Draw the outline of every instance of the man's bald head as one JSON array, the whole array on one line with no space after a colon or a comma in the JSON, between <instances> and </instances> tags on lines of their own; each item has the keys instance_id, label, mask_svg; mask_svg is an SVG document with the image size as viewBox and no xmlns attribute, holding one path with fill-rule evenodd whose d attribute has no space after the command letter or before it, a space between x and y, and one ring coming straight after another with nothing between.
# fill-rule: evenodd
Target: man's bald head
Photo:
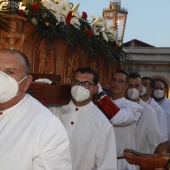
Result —
<instances>
[{"instance_id":1,"label":"man's bald head","mask_svg":"<svg viewBox=\"0 0 170 170\"><path fill-rule=\"evenodd\" d=\"M30 73L30 64L28 59L26 55L23 53L19 51L10 49L1 49L0 51L0 55L2 53L13 54L20 55L22 57L25 62L25 63L26 71L25 69L26 75L29 75Z\"/></svg>"},{"instance_id":2,"label":"man's bald head","mask_svg":"<svg viewBox=\"0 0 170 170\"><path fill-rule=\"evenodd\" d=\"M155 89L165 90L163 89L165 88L163 82L159 81L155 81Z\"/></svg>"}]
</instances>

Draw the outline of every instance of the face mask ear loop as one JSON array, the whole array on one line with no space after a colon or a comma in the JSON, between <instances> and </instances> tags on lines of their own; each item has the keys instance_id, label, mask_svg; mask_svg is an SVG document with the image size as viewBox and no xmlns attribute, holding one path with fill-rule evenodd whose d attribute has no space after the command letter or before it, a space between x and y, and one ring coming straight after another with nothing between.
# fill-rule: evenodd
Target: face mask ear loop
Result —
<instances>
[{"instance_id":1,"label":"face mask ear loop","mask_svg":"<svg viewBox=\"0 0 170 170\"><path fill-rule=\"evenodd\" d=\"M90 92L94 90L94 88L88 91L90 91Z\"/></svg>"},{"instance_id":2,"label":"face mask ear loop","mask_svg":"<svg viewBox=\"0 0 170 170\"><path fill-rule=\"evenodd\" d=\"M25 79L28 77L27 75L17 83L19 84Z\"/></svg>"},{"instance_id":3,"label":"face mask ear loop","mask_svg":"<svg viewBox=\"0 0 170 170\"><path fill-rule=\"evenodd\" d=\"M29 76L26 76L17 83L20 84L23 80L27 78ZM21 92L20 92L13 97L15 97L21 94Z\"/></svg>"}]
</instances>

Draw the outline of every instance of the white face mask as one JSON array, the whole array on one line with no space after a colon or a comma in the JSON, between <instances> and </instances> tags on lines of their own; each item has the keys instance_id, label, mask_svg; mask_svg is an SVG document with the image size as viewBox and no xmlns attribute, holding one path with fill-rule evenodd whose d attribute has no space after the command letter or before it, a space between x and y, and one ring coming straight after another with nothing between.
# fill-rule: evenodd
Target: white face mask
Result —
<instances>
[{"instance_id":1,"label":"white face mask","mask_svg":"<svg viewBox=\"0 0 170 170\"><path fill-rule=\"evenodd\" d=\"M155 98L163 98L164 96L164 91L159 89L156 90L155 89L153 94Z\"/></svg>"},{"instance_id":2,"label":"white face mask","mask_svg":"<svg viewBox=\"0 0 170 170\"><path fill-rule=\"evenodd\" d=\"M22 80L18 82L13 78L4 73L5 72L0 71L0 103L4 103L8 101L17 95L19 94L17 94L18 90L18 84L24 80L27 76L25 76Z\"/></svg>"},{"instance_id":3,"label":"white face mask","mask_svg":"<svg viewBox=\"0 0 170 170\"><path fill-rule=\"evenodd\" d=\"M145 86L143 86L139 93L140 96L143 96L146 92L147 91Z\"/></svg>"},{"instance_id":4,"label":"white face mask","mask_svg":"<svg viewBox=\"0 0 170 170\"><path fill-rule=\"evenodd\" d=\"M139 91L134 88L131 88L127 90L127 94L129 99L132 100L136 100L139 96Z\"/></svg>"},{"instance_id":5,"label":"white face mask","mask_svg":"<svg viewBox=\"0 0 170 170\"><path fill-rule=\"evenodd\" d=\"M82 86L74 86L71 88L71 92L72 96L76 101L77 102L81 102L87 100L90 96L90 91Z\"/></svg>"}]
</instances>

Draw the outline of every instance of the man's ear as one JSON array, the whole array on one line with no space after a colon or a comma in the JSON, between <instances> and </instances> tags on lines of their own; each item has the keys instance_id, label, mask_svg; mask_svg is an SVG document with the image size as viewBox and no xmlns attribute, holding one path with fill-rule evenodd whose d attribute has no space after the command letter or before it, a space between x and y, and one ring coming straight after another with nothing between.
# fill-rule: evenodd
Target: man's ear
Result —
<instances>
[{"instance_id":1,"label":"man's ear","mask_svg":"<svg viewBox=\"0 0 170 170\"><path fill-rule=\"evenodd\" d=\"M95 85L93 90L93 94L97 93L98 89L99 89L98 85Z\"/></svg>"},{"instance_id":2,"label":"man's ear","mask_svg":"<svg viewBox=\"0 0 170 170\"><path fill-rule=\"evenodd\" d=\"M32 75L28 75L26 79L26 82L23 89L24 92L29 88L32 82L32 78L33 80Z\"/></svg>"},{"instance_id":3,"label":"man's ear","mask_svg":"<svg viewBox=\"0 0 170 170\"><path fill-rule=\"evenodd\" d=\"M150 92L152 93L154 90L155 89L150 87Z\"/></svg>"},{"instance_id":4,"label":"man's ear","mask_svg":"<svg viewBox=\"0 0 170 170\"><path fill-rule=\"evenodd\" d=\"M126 91L127 90L129 86L129 83L126 83L125 86Z\"/></svg>"},{"instance_id":5,"label":"man's ear","mask_svg":"<svg viewBox=\"0 0 170 170\"><path fill-rule=\"evenodd\" d=\"M143 88L143 85L141 83L140 92Z\"/></svg>"}]
</instances>

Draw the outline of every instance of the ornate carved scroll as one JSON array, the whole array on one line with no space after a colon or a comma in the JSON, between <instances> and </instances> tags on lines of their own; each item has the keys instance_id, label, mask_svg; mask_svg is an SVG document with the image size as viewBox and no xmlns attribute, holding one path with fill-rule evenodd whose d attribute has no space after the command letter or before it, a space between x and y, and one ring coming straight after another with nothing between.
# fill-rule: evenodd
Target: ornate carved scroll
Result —
<instances>
[{"instance_id":1,"label":"ornate carved scroll","mask_svg":"<svg viewBox=\"0 0 170 170\"><path fill-rule=\"evenodd\" d=\"M66 82L69 83L71 82L72 75L75 70L79 67L79 58L77 53L73 53L75 54L69 56L67 61L66 64L67 68L66 66L67 69L66 74Z\"/></svg>"},{"instance_id":2,"label":"ornate carved scroll","mask_svg":"<svg viewBox=\"0 0 170 170\"><path fill-rule=\"evenodd\" d=\"M112 77L113 73L115 70L113 65L107 65L106 67L105 65L104 72L104 87L109 88L110 86L110 81Z\"/></svg>"},{"instance_id":3,"label":"ornate carved scroll","mask_svg":"<svg viewBox=\"0 0 170 170\"><path fill-rule=\"evenodd\" d=\"M46 44L44 39L43 39L40 44L39 49L39 73L46 74L53 74L54 72L54 51L51 49L46 49Z\"/></svg>"},{"instance_id":4,"label":"ornate carved scroll","mask_svg":"<svg viewBox=\"0 0 170 170\"><path fill-rule=\"evenodd\" d=\"M98 58L92 58L94 59L90 59L89 62L89 67L95 71L99 74L99 63L97 59Z\"/></svg>"},{"instance_id":5,"label":"ornate carved scroll","mask_svg":"<svg viewBox=\"0 0 170 170\"><path fill-rule=\"evenodd\" d=\"M51 42L47 41L44 39L40 41L39 39L36 39L33 48L33 73L40 74L56 74L56 68L57 54L56 43Z\"/></svg>"},{"instance_id":6,"label":"ornate carved scroll","mask_svg":"<svg viewBox=\"0 0 170 170\"><path fill-rule=\"evenodd\" d=\"M26 20L22 18L17 16L5 15L6 14L0 16L3 17L9 20L10 26L9 32L4 31L6 30L1 30L0 34L1 40L1 48L7 48L14 49L20 51L22 51L23 45L25 38L25 36L23 32L23 21L25 21Z\"/></svg>"}]
</instances>

